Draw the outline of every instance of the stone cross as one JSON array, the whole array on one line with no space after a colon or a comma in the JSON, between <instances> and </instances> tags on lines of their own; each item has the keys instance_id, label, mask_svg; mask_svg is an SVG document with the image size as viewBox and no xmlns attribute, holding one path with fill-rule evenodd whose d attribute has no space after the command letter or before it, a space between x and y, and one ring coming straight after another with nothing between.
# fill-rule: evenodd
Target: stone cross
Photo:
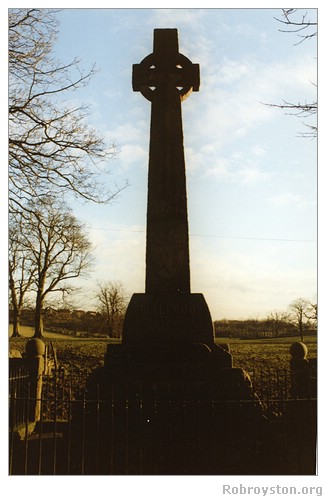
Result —
<instances>
[{"instance_id":1,"label":"stone cross","mask_svg":"<svg viewBox=\"0 0 326 500\"><path fill-rule=\"evenodd\" d=\"M194 64L186 57L179 53L177 29L154 29L154 51L139 64L133 65L133 91L139 91L152 103L148 184L146 263L146 293L190 293L189 248L185 166L181 109L181 102L194 90L199 91L199 64Z\"/></svg>"},{"instance_id":2,"label":"stone cross","mask_svg":"<svg viewBox=\"0 0 326 500\"><path fill-rule=\"evenodd\" d=\"M190 292L189 244L185 165L181 108L181 102L194 90L199 91L199 64L194 64L186 57L179 53L177 29L154 29L154 52L144 58L140 64L133 65L133 90L141 92L143 96L151 102L151 118L148 183L147 215L146 265L145 293L134 293L130 301L124 321L122 340L123 347L135 357L141 359L145 356L152 360L163 352L169 352L168 359L181 350L186 357L187 347L191 352L196 344L200 350L204 347L214 348L213 328L210 313L203 295Z\"/></svg>"}]
</instances>

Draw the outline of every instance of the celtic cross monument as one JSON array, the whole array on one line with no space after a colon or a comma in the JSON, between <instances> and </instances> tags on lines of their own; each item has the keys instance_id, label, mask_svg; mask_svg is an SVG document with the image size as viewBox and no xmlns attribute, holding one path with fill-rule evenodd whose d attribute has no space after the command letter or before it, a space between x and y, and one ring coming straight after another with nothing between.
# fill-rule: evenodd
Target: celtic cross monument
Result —
<instances>
[{"instance_id":1,"label":"celtic cross monument","mask_svg":"<svg viewBox=\"0 0 326 500\"><path fill-rule=\"evenodd\" d=\"M202 294L191 293L190 286L189 245L185 164L183 138L181 102L194 91L199 91L199 64L194 64L186 57L179 53L177 29L154 29L154 51L142 60L141 64L134 64L132 82L134 91L138 91L151 102L151 117L147 208L146 271L145 293L137 293L132 296L125 319L122 344L134 351L156 356L164 351L169 357L174 353L215 349L212 321L208 307Z\"/></svg>"},{"instance_id":2,"label":"celtic cross monument","mask_svg":"<svg viewBox=\"0 0 326 500\"><path fill-rule=\"evenodd\" d=\"M253 421L255 436L260 415L252 412L253 406L235 405L236 401L253 400L251 381L243 369L233 367L228 345L215 345L211 316L203 295L191 292L190 276L186 182L181 109L181 103L191 92L199 90L199 67L179 52L177 29L154 29L154 51L133 67L133 90L141 93L151 104L151 119L148 182L145 292L132 294L124 321L121 344L108 343L104 366L94 370L87 382L87 396L90 401L90 427L101 429L101 468L112 473L125 474L128 467L135 474L194 474L209 473L212 468L222 474L241 470L248 457L246 436L251 435ZM100 411L94 405L100 396L103 406ZM94 433L85 433L90 440L94 443ZM241 464L234 467L235 459ZM229 400L233 405L223 404Z\"/></svg>"}]
</instances>

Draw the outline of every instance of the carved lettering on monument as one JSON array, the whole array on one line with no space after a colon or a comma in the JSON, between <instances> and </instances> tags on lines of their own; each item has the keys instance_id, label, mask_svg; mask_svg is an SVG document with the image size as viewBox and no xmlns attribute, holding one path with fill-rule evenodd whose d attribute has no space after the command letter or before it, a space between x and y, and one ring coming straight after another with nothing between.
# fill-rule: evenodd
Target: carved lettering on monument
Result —
<instances>
[{"instance_id":1,"label":"carved lettering on monument","mask_svg":"<svg viewBox=\"0 0 326 500\"><path fill-rule=\"evenodd\" d=\"M163 304L157 305L149 306L151 305L143 306L139 307L139 313L142 315L149 316L154 315L152 316L160 315L158 316L180 315L187 316L191 315L195 315L197 311L195 307L187 304L183 305Z\"/></svg>"}]
</instances>

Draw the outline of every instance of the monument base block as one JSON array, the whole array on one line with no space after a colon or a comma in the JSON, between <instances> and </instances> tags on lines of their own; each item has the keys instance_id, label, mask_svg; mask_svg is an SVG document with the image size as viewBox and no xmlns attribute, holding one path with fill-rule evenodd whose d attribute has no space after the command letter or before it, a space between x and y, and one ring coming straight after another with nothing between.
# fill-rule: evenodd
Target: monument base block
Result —
<instances>
[{"instance_id":1,"label":"monument base block","mask_svg":"<svg viewBox=\"0 0 326 500\"><path fill-rule=\"evenodd\" d=\"M86 390L87 422L76 423L77 442L81 441L78 432L86 426L99 430L102 453L100 463L105 474L122 474L127 469L134 474L208 474L217 471L222 474L243 472L243 464L251 471L251 459L256 459L257 435L264 424L261 407L254 394L250 378L244 370L232 367L232 357L227 346L215 345L211 317L203 294L133 294L126 313L121 344L108 344L104 365L93 371L88 378ZM90 460L89 471L95 465L96 459ZM200 443L200 450L194 447L194 443ZM93 435L88 446L93 447ZM228 457L233 457L231 466ZM219 458L215 460L216 449Z\"/></svg>"},{"instance_id":2,"label":"monument base block","mask_svg":"<svg viewBox=\"0 0 326 500\"><path fill-rule=\"evenodd\" d=\"M99 449L100 457L99 464L104 474L125 474L127 469L130 474L234 474L255 472L254 466L262 461L260 456L257 462L257 435L262 434L265 423L260 403L255 396L249 375L243 369L232 367L232 357L227 347L214 342L213 327L209 311L202 294L133 294L125 317L122 344L109 344L103 366L95 369L88 378L86 389L86 419L74 423L77 444L82 441L81 434L84 428L97 429L100 437L98 450L94 444L94 436L90 432L88 440L90 449L94 448L94 458L89 459L88 473L92 473Z\"/></svg>"},{"instance_id":3,"label":"monument base block","mask_svg":"<svg viewBox=\"0 0 326 500\"><path fill-rule=\"evenodd\" d=\"M178 344L187 345L195 343L202 343L211 348L214 344L213 325L208 307L202 294L182 293L159 293L155 294L137 293L132 296L126 314L123 329L123 345L129 348L139 350L140 346L144 346L145 351L150 346L174 346Z\"/></svg>"},{"instance_id":4,"label":"monument base block","mask_svg":"<svg viewBox=\"0 0 326 500\"><path fill-rule=\"evenodd\" d=\"M186 378L185 374L198 373L206 373L211 370L212 366L220 368L230 368L232 364L231 354L214 343L213 325L208 307L202 294L182 293L159 293L155 294L139 293L132 296L126 314L123 328L122 345L107 349L114 365L114 359L119 359L119 364L122 359L127 371L132 370L137 378L137 372L144 374L140 377L146 380L148 376L153 379L161 378L160 373L165 373L165 377L175 379ZM207 381L211 377L206 377Z\"/></svg>"}]
</instances>

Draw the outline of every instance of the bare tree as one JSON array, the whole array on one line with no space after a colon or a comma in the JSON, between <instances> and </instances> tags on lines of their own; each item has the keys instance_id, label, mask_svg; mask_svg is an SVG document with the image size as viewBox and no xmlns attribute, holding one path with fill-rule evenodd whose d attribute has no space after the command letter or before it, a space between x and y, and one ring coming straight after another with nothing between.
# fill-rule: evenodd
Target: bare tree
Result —
<instances>
[{"instance_id":1,"label":"bare tree","mask_svg":"<svg viewBox=\"0 0 326 500\"><path fill-rule=\"evenodd\" d=\"M308 320L313 322L314 326L316 326L318 317L317 308L318 310L317 303L315 303L309 302L309 304L306 311L305 312L305 316Z\"/></svg>"},{"instance_id":2,"label":"bare tree","mask_svg":"<svg viewBox=\"0 0 326 500\"><path fill-rule=\"evenodd\" d=\"M25 302L27 292L31 289L34 281L36 269L31 262L30 253L27 251L22 249L21 242L24 234L23 230L22 218L16 217L10 221L9 234L9 287L10 299L12 310L12 318L13 328L12 337L20 337L19 327L20 325L21 312Z\"/></svg>"},{"instance_id":3,"label":"bare tree","mask_svg":"<svg viewBox=\"0 0 326 500\"><path fill-rule=\"evenodd\" d=\"M29 203L29 209L24 216L25 238L21 244L22 251L29 253L32 265L35 269L34 287L36 295L35 308L35 337L43 337L43 312L45 300L51 292L71 292L73 288L66 283L71 279L83 276L90 266L91 262L90 250L91 244L87 237L84 227L74 216L62 200L48 197Z\"/></svg>"},{"instance_id":4,"label":"bare tree","mask_svg":"<svg viewBox=\"0 0 326 500\"><path fill-rule=\"evenodd\" d=\"M95 296L99 303L98 310L106 317L108 336L111 337L119 337L121 332L122 320L125 313L127 300L124 288L121 282L109 282L98 283L96 294Z\"/></svg>"},{"instance_id":5,"label":"bare tree","mask_svg":"<svg viewBox=\"0 0 326 500\"><path fill-rule=\"evenodd\" d=\"M82 104L65 103L64 97L88 84L95 71L95 66L86 72L80 70L78 58L67 64L61 63L53 58L52 53L53 46L58 30L58 23L55 10L47 9L28 9L9 9L9 192L10 210L15 211L37 196L50 195L59 191L63 193L68 191L79 197L97 202L107 202L120 190L116 186L113 193L103 187L103 181L99 182L98 174L103 173L102 165L106 169L107 161L116 151L114 145L107 146L96 130L87 124L88 108Z\"/></svg>"},{"instance_id":6,"label":"bare tree","mask_svg":"<svg viewBox=\"0 0 326 500\"><path fill-rule=\"evenodd\" d=\"M298 45L304 41L310 40L317 37L317 20L315 20L317 13L317 9L313 9L308 11L303 11L300 9L282 9L282 14L281 18L274 18L285 27L282 29L278 30L284 33L294 33L299 37L299 41L294 45ZM295 103L284 100L279 104L267 104L270 106L284 110L289 114L304 119L311 117L317 114L318 109L317 100L309 102L305 101L299 101ZM311 124L304 122L304 125L307 130L299 135L309 138L317 138L317 125ZM317 87L316 83L312 83L313 87ZM312 14L313 18L310 17Z\"/></svg>"},{"instance_id":7,"label":"bare tree","mask_svg":"<svg viewBox=\"0 0 326 500\"><path fill-rule=\"evenodd\" d=\"M307 312L310 305L309 301L304 298L298 298L290 304L289 308L290 312L290 316L289 318L291 322L296 328L299 332L301 338L301 342L305 341L304 340L303 335L304 330L307 326L305 321Z\"/></svg>"},{"instance_id":8,"label":"bare tree","mask_svg":"<svg viewBox=\"0 0 326 500\"><path fill-rule=\"evenodd\" d=\"M315 19L317 12L315 8L314 18L311 18L312 12L310 11L303 11L300 9L289 8L287 9L282 9L282 14L281 18L273 18L285 26L284 29L278 30L285 33L296 33L300 40L294 45L298 45L304 41L308 40L312 38L317 37L317 22Z\"/></svg>"},{"instance_id":9,"label":"bare tree","mask_svg":"<svg viewBox=\"0 0 326 500\"><path fill-rule=\"evenodd\" d=\"M283 312L276 311L272 311L267 318L267 322L271 325L274 337L279 337L280 334L284 328L284 327L287 323L288 319L288 314L287 314Z\"/></svg>"}]
</instances>

